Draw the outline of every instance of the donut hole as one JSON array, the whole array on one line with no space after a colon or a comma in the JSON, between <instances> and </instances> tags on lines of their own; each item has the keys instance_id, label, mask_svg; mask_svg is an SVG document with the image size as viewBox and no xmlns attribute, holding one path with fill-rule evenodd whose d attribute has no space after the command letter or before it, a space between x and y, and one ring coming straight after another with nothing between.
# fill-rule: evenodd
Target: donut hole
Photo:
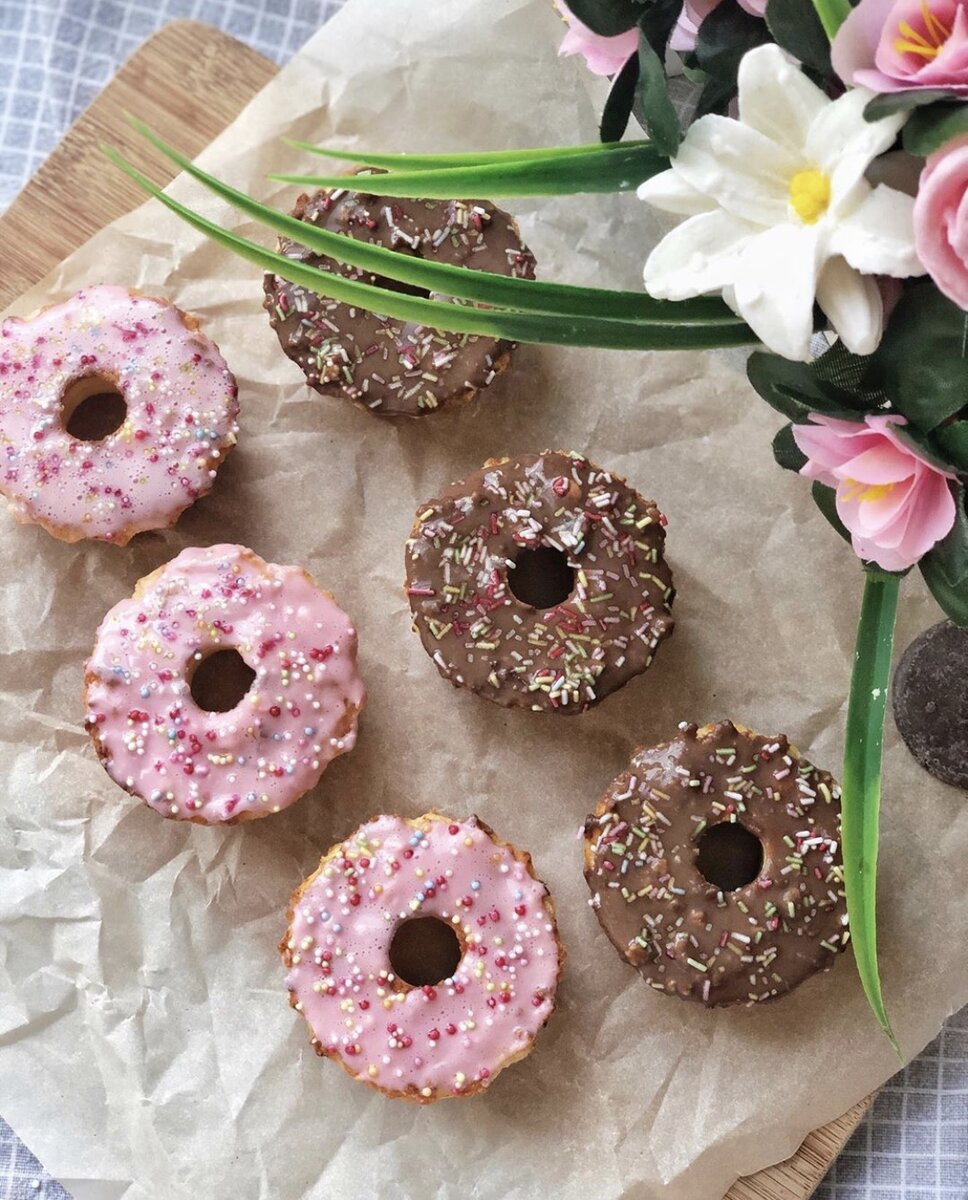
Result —
<instances>
[{"instance_id":1,"label":"donut hole","mask_svg":"<svg viewBox=\"0 0 968 1200\"><path fill-rule=\"evenodd\" d=\"M372 277L373 285L385 290L419 298L430 299L432 294L429 290L398 280L394 280L387 277L377 275Z\"/></svg>"},{"instance_id":2,"label":"donut hole","mask_svg":"<svg viewBox=\"0 0 968 1200\"><path fill-rule=\"evenodd\" d=\"M509 587L513 595L524 604L537 609L549 609L561 604L571 596L575 586L575 571L569 564L567 556L561 549L548 545L540 545L534 548L523 549L514 560L514 566L508 576Z\"/></svg>"},{"instance_id":3,"label":"donut hole","mask_svg":"<svg viewBox=\"0 0 968 1200\"><path fill-rule=\"evenodd\" d=\"M708 882L723 892L734 891L751 883L758 877L763 865L763 846L759 838L741 823L725 821L707 828L700 836L697 843L697 868Z\"/></svg>"},{"instance_id":4,"label":"donut hole","mask_svg":"<svg viewBox=\"0 0 968 1200\"><path fill-rule=\"evenodd\" d=\"M235 648L217 650L198 660L191 673L190 684L191 696L198 707L208 712L227 712L238 706L248 692L256 676L256 672L248 665Z\"/></svg>"},{"instance_id":5,"label":"donut hole","mask_svg":"<svg viewBox=\"0 0 968 1200\"><path fill-rule=\"evenodd\" d=\"M371 274L368 281L371 285L387 291L423 299L430 299L432 294L429 290L399 280L395 280L378 274ZM400 256L421 259L423 256L418 249L411 251L402 249L395 249Z\"/></svg>"},{"instance_id":6,"label":"donut hole","mask_svg":"<svg viewBox=\"0 0 968 1200\"><path fill-rule=\"evenodd\" d=\"M127 405L123 394L114 380L102 375L93 374L79 377L69 382L64 390L61 401L63 426L70 436L80 441L102 441L116 431L125 423L127 415Z\"/></svg>"},{"instance_id":7,"label":"donut hole","mask_svg":"<svg viewBox=\"0 0 968 1200\"><path fill-rule=\"evenodd\" d=\"M389 961L394 974L405 983L415 987L432 986L451 978L457 969L462 955L461 943L454 928L444 920L431 916L407 919L397 926L389 947Z\"/></svg>"}]
</instances>

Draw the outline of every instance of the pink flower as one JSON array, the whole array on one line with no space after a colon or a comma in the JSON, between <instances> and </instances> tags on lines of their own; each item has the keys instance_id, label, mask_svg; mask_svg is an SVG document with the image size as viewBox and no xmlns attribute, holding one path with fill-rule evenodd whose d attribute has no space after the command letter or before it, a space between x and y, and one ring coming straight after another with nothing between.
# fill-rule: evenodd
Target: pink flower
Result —
<instances>
[{"instance_id":1,"label":"pink flower","mask_svg":"<svg viewBox=\"0 0 968 1200\"><path fill-rule=\"evenodd\" d=\"M940 88L968 94L968 0L862 0L844 22L834 40L832 54L833 66L845 84L865 87L880 94L910 89Z\"/></svg>"},{"instance_id":2,"label":"pink flower","mask_svg":"<svg viewBox=\"0 0 968 1200\"><path fill-rule=\"evenodd\" d=\"M919 258L941 292L963 309L968 310L968 134L942 146L928 158L922 174L914 208L915 242Z\"/></svg>"},{"instance_id":3,"label":"pink flower","mask_svg":"<svg viewBox=\"0 0 968 1200\"><path fill-rule=\"evenodd\" d=\"M690 51L695 49L699 28L703 21L722 0L685 0L682 11L670 40L670 47L677 51ZM767 0L739 0L740 7L752 15L764 17Z\"/></svg>"},{"instance_id":4,"label":"pink flower","mask_svg":"<svg viewBox=\"0 0 968 1200\"><path fill-rule=\"evenodd\" d=\"M616 74L638 47L638 29L634 28L614 37L604 37L593 32L570 12L563 0L555 0L556 6L568 24L568 30L559 48L559 54L568 56L578 54L583 57L589 69L596 75L608 76Z\"/></svg>"},{"instance_id":5,"label":"pink flower","mask_svg":"<svg viewBox=\"0 0 968 1200\"><path fill-rule=\"evenodd\" d=\"M905 425L905 418L895 415L869 415L857 422L810 413L811 425L793 425L794 440L809 460L799 473L835 488L837 514L851 534L853 548L860 557L890 571L906 570L951 530L956 514L955 503L948 480L954 477L930 465L896 435L890 424Z\"/></svg>"}]
</instances>

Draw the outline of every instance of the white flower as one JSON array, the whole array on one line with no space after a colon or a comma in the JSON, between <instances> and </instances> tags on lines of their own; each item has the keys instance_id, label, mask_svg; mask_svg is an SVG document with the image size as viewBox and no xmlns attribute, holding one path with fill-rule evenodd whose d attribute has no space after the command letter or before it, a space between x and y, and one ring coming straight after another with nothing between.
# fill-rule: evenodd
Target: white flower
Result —
<instances>
[{"instance_id":1,"label":"white flower","mask_svg":"<svg viewBox=\"0 0 968 1200\"><path fill-rule=\"evenodd\" d=\"M858 87L832 102L773 44L747 52L739 68L739 120L707 115L690 126L671 169L640 185L637 195L660 209L689 217L659 242L646 262L644 275L647 292L658 298L678 300L718 291L769 348L790 359L808 360L815 299L848 349L859 354L870 354L881 340L884 318L881 294L872 275L909 276L923 274L914 245L913 198L884 185L872 187L864 176L871 161L891 147L905 119L903 113L868 123L862 113L872 94Z\"/></svg>"}]
</instances>

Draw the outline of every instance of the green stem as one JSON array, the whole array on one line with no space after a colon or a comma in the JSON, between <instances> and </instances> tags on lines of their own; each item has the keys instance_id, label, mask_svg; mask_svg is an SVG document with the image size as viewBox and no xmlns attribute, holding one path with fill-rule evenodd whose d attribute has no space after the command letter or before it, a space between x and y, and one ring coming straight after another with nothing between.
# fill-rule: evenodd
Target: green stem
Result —
<instances>
[{"instance_id":1,"label":"green stem","mask_svg":"<svg viewBox=\"0 0 968 1200\"><path fill-rule=\"evenodd\" d=\"M867 574L858 628L846 723L842 811L842 844L848 912L856 965L871 1008L899 1056L900 1051L884 1005L877 961L876 893L883 735L900 580L898 576Z\"/></svg>"},{"instance_id":2,"label":"green stem","mask_svg":"<svg viewBox=\"0 0 968 1200\"><path fill-rule=\"evenodd\" d=\"M850 0L812 0L815 9L828 37L832 41L841 26L851 11L851 5Z\"/></svg>"}]
</instances>

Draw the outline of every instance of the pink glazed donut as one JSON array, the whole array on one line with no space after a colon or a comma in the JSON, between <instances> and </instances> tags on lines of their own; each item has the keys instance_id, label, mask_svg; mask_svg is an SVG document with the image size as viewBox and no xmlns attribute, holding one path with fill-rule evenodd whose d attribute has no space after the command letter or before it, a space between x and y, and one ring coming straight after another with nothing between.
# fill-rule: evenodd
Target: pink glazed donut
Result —
<instances>
[{"instance_id":1,"label":"pink glazed donut","mask_svg":"<svg viewBox=\"0 0 968 1200\"><path fill-rule=\"evenodd\" d=\"M57 538L70 542L88 538L123 544L139 532L172 525L182 511L210 490L220 464L237 439L237 384L214 343L199 332L196 320L169 303L109 285L82 290L64 302L45 308L29 320L11 318L0 324L0 487L18 520L40 524Z\"/></svg>"},{"instance_id":2,"label":"pink glazed donut","mask_svg":"<svg viewBox=\"0 0 968 1200\"><path fill-rule=\"evenodd\" d=\"M309 1023L315 1052L336 1059L350 1075L389 1096L427 1104L441 1098L467 1096L483 1090L503 1068L529 1054L535 1037L554 1011L556 986L563 960L552 903L545 886L533 874L530 856L499 840L475 816L462 823L432 811L412 821L396 816L378 816L328 852L317 871L294 893L289 912L290 927L280 946L287 968L291 1004Z\"/></svg>"},{"instance_id":3,"label":"pink glazed donut","mask_svg":"<svg viewBox=\"0 0 968 1200\"><path fill-rule=\"evenodd\" d=\"M243 546L218 545L187 550L137 583L134 596L115 605L102 622L85 675L86 725L103 765L116 783L164 816L204 824L232 824L281 811L315 785L328 763L355 745L358 716L366 697L356 666L357 637L350 619L301 567L271 565Z\"/></svg>"}]
</instances>

